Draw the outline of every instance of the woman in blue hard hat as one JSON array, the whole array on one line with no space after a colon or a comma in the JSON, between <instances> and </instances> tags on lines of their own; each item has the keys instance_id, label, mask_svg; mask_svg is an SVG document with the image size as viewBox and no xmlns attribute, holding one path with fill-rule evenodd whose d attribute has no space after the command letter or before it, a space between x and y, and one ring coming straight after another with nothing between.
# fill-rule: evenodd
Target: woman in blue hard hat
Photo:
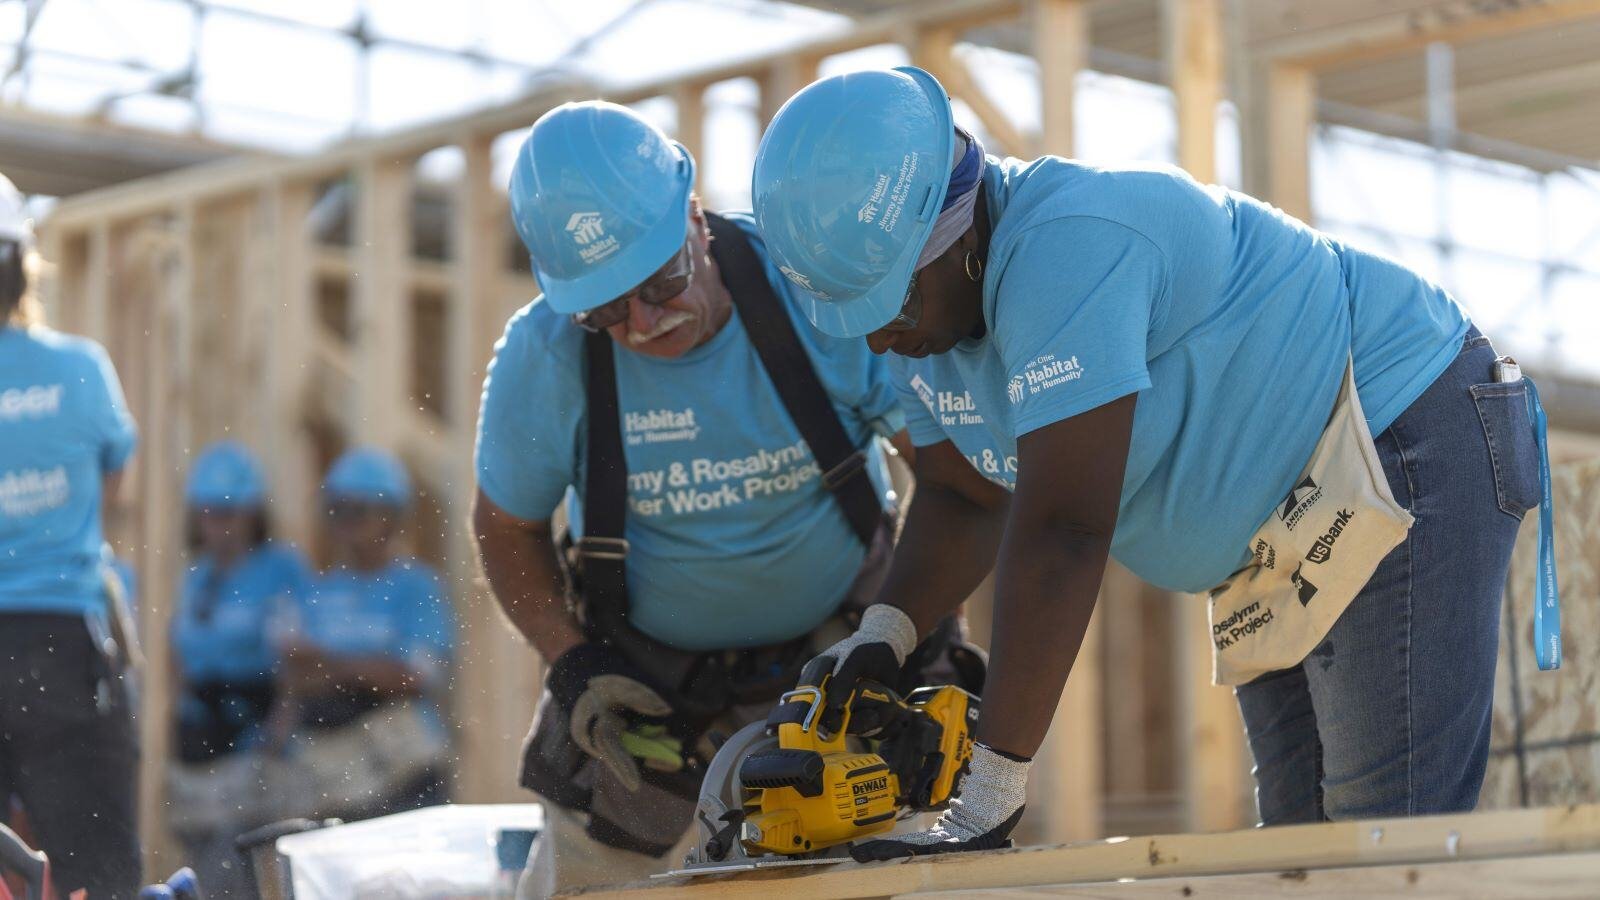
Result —
<instances>
[{"instance_id":1,"label":"woman in blue hard hat","mask_svg":"<svg viewBox=\"0 0 1600 900\"><path fill-rule=\"evenodd\" d=\"M131 897L137 888L140 863L135 814L137 746L123 666L105 590L102 519L135 447L135 428L106 350L93 341L48 330L29 290L33 235L22 197L10 181L0 175L0 815L6 810L9 790L18 794L41 847L51 858L56 884L62 893L86 887L93 897Z\"/></svg>"},{"instance_id":2,"label":"woman in blue hard hat","mask_svg":"<svg viewBox=\"0 0 1600 900\"><path fill-rule=\"evenodd\" d=\"M309 569L296 549L270 541L265 480L253 455L239 443L224 441L210 445L195 458L185 489L190 558L171 628L172 665L177 689L176 763L171 773L168 812L172 827L187 844L187 861L196 866L209 892L244 891L246 882L233 850L233 837L258 823L251 820L257 781L249 752L259 746L277 695L277 650L270 638L273 623L308 589Z\"/></svg>"},{"instance_id":3,"label":"woman in blue hard hat","mask_svg":"<svg viewBox=\"0 0 1600 900\"><path fill-rule=\"evenodd\" d=\"M1086 629L1108 554L1156 586L1210 594L1216 680L1235 686L1256 761L1259 813L1265 824L1473 809L1486 763L1501 591L1521 515L1541 500L1542 428L1534 390L1442 290L1394 262L1353 249L1247 196L1196 183L1175 167L1100 169L1057 158L997 161L952 123L948 96L929 74L909 67L822 79L785 104L761 142L752 185L757 221L773 254L808 297L811 320L829 334L863 336L876 352L892 351L917 453L918 490L874 622L828 652L841 679L874 673L885 644L901 659L914 639L996 567L992 663L972 767L961 798L933 830L856 849L862 859L998 846L1021 816L1026 778ZM1540 585L1538 654L1545 667L1560 661L1553 579Z\"/></svg>"},{"instance_id":4,"label":"woman in blue hard hat","mask_svg":"<svg viewBox=\"0 0 1600 900\"><path fill-rule=\"evenodd\" d=\"M284 653L286 685L292 696L302 757L322 785L335 784L332 806L314 811L316 815L373 816L439 803L445 801L445 728L438 704L448 686L454 634L450 603L437 572L419 560L398 556L394 544L412 497L411 481L400 459L379 449L359 448L343 454L330 469L323 484L333 565L314 579Z\"/></svg>"}]
</instances>

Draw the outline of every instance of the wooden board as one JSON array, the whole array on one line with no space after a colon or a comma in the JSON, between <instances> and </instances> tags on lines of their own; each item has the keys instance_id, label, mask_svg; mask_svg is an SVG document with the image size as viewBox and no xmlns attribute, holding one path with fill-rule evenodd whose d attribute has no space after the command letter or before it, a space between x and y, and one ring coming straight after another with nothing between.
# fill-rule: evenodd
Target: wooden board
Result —
<instances>
[{"instance_id":1,"label":"wooden board","mask_svg":"<svg viewBox=\"0 0 1600 900\"><path fill-rule=\"evenodd\" d=\"M1190 878L1162 878L1090 884L1059 884L1034 887L930 892L902 895L951 900L959 898L998 897L1014 900L1026 898L1129 898L1133 900L1246 900L1265 897L1323 898L1378 897L1429 898L1448 900L1465 897L1593 898L1600 878L1600 852L1523 857L1510 857L1483 861L1388 865L1308 870L1302 869Z\"/></svg>"},{"instance_id":2,"label":"wooden board","mask_svg":"<svg viewBox=\"0 0 1600 900\"><path fill-rule=\"evenodd\" d=\"M874 897L933 891L970 891L1107 882L1123 879L1176 878L1379 865L1408 865L1572 853L1600 853L1600 805L1577 806L1431 817L1331 823L1218 833L1122 838L1060 846L953 855L926 860L860 866L847 863L823 871L790 869L691 879L670 879L585 891L584 896L620 896L647 892L653 897L763 897L804 892L807 897Z\"/></svg>"}]
</instances>

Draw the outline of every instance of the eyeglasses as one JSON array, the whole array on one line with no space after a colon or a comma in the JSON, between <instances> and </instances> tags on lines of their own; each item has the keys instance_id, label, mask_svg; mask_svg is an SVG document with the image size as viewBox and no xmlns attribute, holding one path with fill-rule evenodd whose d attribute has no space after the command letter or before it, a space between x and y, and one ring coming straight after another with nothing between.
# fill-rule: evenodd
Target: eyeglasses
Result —
<instances>
[{"instance_id":1,"label":"eyeglasses","mask_svg":"<svg viewBox=\"0 0 1600 900\"><path fill-rule=\"evenodd\" d=\"M920 293L917 289L917 275L913 274L908 286L905 297L899 312L890 322L883 326L880 330L897 332L913 330L919 324L922 304Z\"/></svg>"},{"instance_id":2,"label":"eyeglasses","mask_svg":"<svg viewBox=\"0 0 1600 900\"><path fill-rule=\"evenodd\" d=\"M675 256L664 266L633 290L613 300L592 309L572 314L571 319L574 324L591 333L603 331L627 320L631 301L636 300L652 306L660 306L685 292L691 283L694 272L694 256L687 241Z\"/></svg>"}]
</instances>

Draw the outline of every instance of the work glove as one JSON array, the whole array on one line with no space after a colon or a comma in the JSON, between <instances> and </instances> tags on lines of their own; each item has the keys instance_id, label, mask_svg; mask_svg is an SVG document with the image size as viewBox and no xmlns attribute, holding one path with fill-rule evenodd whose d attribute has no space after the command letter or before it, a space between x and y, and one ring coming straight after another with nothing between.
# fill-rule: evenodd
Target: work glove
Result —
<instances>
[{"instance_id":1,"label":"work glove","mask_svg":"<svg viewBox=\"0 0 1600 900\"><path fill-rule=\"evenodd\" d=\"M670 704L645 682L644 678L623 656L601 644L581 644L564 653L552 666L546 684L556 702L567 714L571 738L584 754L603 763L626 789L633 793L642 787L639 757L653 768L672 771L682 768L681 741L668 735L664 720L674 712Z\"/></svg>"},{"instance_id":2,"label":"work glove","mask_svg":"<svg viewBox=\"0 0 1600 900\"><path fill-rule=\"evenodd\" d=\"M917 644L917 630L909 617L902 610L887 604L875 604L867 608L856 631L827 649L807 663L800 675L801 685L820 686L824 677L831 675L820 723L826 731L836 733L841 729L846 706L863 680L887 686L896 684L902 666ZM851 733L870 736L883 724L864 707L849 722Z\"/></svg>"},{"instance_id":3,"label":"work glove","mask_svg":"<svg viewBox=\"0 0 1600 900\"><path fill-rule=\"evenodd\" d=\"M968 775L960 783L960 794L929 830L865 842L851 848L851 857L860 863L942 853L995 849L1010 846L1009 835L1023 814L1026 795L1027 774L1032 761L996 751L980 743L975 743Z\"/></svg>"}]
</instances>

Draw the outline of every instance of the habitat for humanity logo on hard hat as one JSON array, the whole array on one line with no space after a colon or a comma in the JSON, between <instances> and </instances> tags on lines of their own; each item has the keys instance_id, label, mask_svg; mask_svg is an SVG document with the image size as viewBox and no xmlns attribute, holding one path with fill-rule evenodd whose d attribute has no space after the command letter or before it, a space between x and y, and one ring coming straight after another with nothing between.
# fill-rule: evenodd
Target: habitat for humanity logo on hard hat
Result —
<instances>
[{"instance_id":1,"label":"habitat for humanity logo on hard hat","mask_svg":"<svg viewBox=\"0 0 1600 900\"><path fill-rule=\"evenodd\" d=\"M571 214L565 226L565 231L571 235L575 243L580 247L579 256L584 263L591 264L600 261L616 251L619 245L615 236L606 234L600 213L595 211L582 211Z\"/></svg>"}]
</instances>

